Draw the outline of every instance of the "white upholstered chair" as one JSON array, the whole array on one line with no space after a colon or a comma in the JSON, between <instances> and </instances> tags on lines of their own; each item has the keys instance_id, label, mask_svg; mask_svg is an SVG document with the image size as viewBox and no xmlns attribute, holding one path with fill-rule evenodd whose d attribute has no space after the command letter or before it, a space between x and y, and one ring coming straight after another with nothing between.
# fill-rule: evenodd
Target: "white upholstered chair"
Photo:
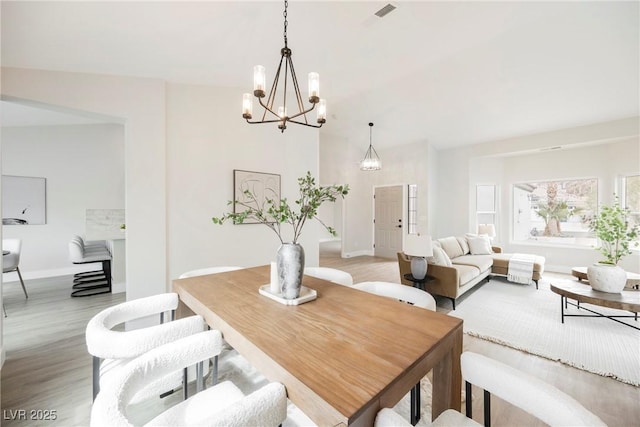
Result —
<instances>
[{"instance_id":1,"label":"white upholstered chair","mask_svg":"<svg viewBox=\"0 0 640 427\"><path fill-rule=\"evenodd\" d=\"M361 282L354 285L353 287L357 289L382 296L391 298L406 302L416 306L434 311L436 310L436 303L434 298L428 293L420 289L409 286L396 283L386 282Z\"/></svg>"},{"instance_id":2,"label":"white upholstered chair","mask_svg":"<svg viewBox=\"0 0 640 427\"><path fill-rule=\"evenodd\" d=\"M246 396L231 382L226 381L200 392L155 416L146 426L227 426L231 427L258 426L280 426L287 417L287 405L286 390L281 383L271 383ZM113 427L133 425L127 414L127 406L134 395L150 381L156 380L169 373L215 356L220 352L219 331L212 330L196 334L164 345L152 350L133 360L123 371L118 380L101 390L93 405L91 413L91 427Z\"/></svg>"},{"instance_id":3,"label":"white upholstered chair","mask_svg":"<svg viewBox=\"0 0 640 427\"><path fill-rule=\"evenodd\" d=\"M196 315L173 321L174 312L178 305L178 295L174 293L167 293L130 301L107 308L94 316L88 323L86 329L86 342L88 351L93 357L93 398L95 399L100 389L113 380L131 360L159 346L205 330L205 324L202 316ZM184 380L182 373L178 372L156 384L151 385L137 396L133 401L141 401L153 395L159 395L180 386ZM111 330L118 324L160 314L161 324L139 329L124 331ZM171 312L171 321L164 322L165 314ZM183 392L185 399L187 387L183 387ZM202 375L198 375L199 381Z\"/></svg>"},{"instance_id":4,"label":"white upholstered chair","mask_svg":"<svg viewBox=\"0 0 640 427\"><path fill-rule=\"evenodd\" d=\"M242 267L232 266L218 266L216 267L212 267L193 270L183 273L179 277L179 279L187 278L191 277L212 274L238 270L243 268Z\"/></svg>"},{"instance_id":5,"label":"white upholstered chair","mask_svg":"<svg viewBox=\"0 0 640 427\"><path fill-rule=\"evenodd\" d=\"M9 254L3 256L3 273L7 273L15 271L18 275L19 280L21 284L26 298L28 298L28 296L24 282L20 271L19 266L21 251L21 239L14 239L3 239L2 243L2 247L3 251L9 251Z\"/></svg>"},{"instance_id":6,"label":"white upholstered chair","mask_svg":"<svg viewBox=\"0 0 640 427\"><path fill-rule=\"evenodd\" d=\"M351 275L347 272L340 270L332 268L324 267L306 267L303 274L326 280L339 284L347 286L353 285L353 279Z\"/></svg>"},{"instance_id":7,"label":"white upholstered chair","mask_svg":"<svg viewBox=\"0 0 640 427\"><path fill-rule=\"evenodd\" d=\"M400 302L407 303L427 310L436 311L436 301L428 292L409 286L397 283L373 281L375 282L361 282L352 286L356 289L381 296L397 300ZM419 381L412 389L410 394L411 410L411 421L415 423L420 419L420 381Z\"/></svg>"},{"instance_id":8,"label":"white upholstered chair","mask_svg":"<svg viewBox=\"0 0 640 427\"><path fill-rule=\"evenodd\" d=\"M490 395L494 394L503 400L527 412L550 426L584 426L593 427L606 425L603 421L570 396L553 386L529 374L523 372L503 363L473 352L464 352L461 357L462 376L465 381L466 416L451 409L444 412L432 422L431 426L482 426L469 418L472 410L471 384L476 385L484 390L484 426L490 426ZM386 408L379 411L374 427L399 427L412 425L391 409Z\"/></svg>"}]
</instances>

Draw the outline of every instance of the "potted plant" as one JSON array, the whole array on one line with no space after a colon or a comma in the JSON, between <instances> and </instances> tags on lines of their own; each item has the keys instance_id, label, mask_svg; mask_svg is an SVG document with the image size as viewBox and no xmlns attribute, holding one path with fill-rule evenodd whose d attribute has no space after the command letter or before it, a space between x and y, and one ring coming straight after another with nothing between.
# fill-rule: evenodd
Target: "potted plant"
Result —
<instances>
[{"instance_id":1,"label":"potted plant","mask_svg":"<svg viewBox=\"0 0 640 427\"><path fill-rule=\"evenodd\" d=\"M632 225L629 223L630 209L621 207L617 195L612 206L602 206L599 212L591 219L590 228L599 240L600 245L597 249L604 255L605 259L587 268L587 274L589 282L594 289L606 292L618 293L623 289L626 283L626 272L616 264L625 256L631 254L631 245L638 246L639 226L636 224Z\"/></svg>"},{"instance_id":2,"label":"potted plant","mask_svg":"<svg viewBox=\"0 0 640 427\"><path fill-rule=\"evenodd\" d=\"M304 268L304 249L298 242L304 226L309 219L316 218L330 234L335 236L336 232L333 228L327 225L317 217L318 208L325 202L335 202L336 198L346 196L349 190L348 185L317 186L310 172L307 172L306 176L298 178L299 196L293 208L289 204L287 198L278 199L266 195L262 201L250 190L244 190L245 201L229 201L228 204L234 204L244 209L238 212L228 212L219 217L212 217L213 224L222 224L229 219L235 224L241 224L248 219L266 226L276 234L281 243L276 259L281 292L284 299L294 299L299 296ZM291 226L292 238L289 242L283 235L283 223Z\"/></svg>"}]
</instances>

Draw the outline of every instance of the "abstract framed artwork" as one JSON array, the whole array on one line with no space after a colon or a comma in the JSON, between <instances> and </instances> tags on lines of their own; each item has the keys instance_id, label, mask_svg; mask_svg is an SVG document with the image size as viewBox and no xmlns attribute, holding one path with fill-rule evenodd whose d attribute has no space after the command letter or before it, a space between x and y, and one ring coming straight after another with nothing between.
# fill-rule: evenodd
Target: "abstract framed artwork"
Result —
<instances>
[{"instance_id":1,"label":"abstract framed artwork","mask_svg":"<svg viewBox=\"0 0 640 427\"><path fill-rule=\"evenodd\" d=\"M262 207L267 199L280 200L281 192L281 178L279 174L275 174L251 171L239 170L234 170L234 213L240 213L247 209L241 205L242 203L256 205ZM244 224L258 223L257 221L247 218ZM248 191L255 196L255 201L252 197L247 197L246 192Z\"/></svg>"},{"instance_id":2,"label":"abstract framed artwork","mask_svg":"<svg viewBox=\"0 0 640 427\"><path fill-rule=\"evenodd\" d=\"M46 224L46 179L38 177L30 177L2 175L2 211L3 225L37 225Z\"/></svg>"}]
</instances>

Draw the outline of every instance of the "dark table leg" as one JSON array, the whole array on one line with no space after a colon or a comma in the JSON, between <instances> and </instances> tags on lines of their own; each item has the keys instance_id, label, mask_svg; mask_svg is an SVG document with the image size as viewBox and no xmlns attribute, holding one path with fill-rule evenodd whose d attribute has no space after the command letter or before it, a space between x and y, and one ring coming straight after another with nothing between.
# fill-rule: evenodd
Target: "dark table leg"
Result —
<instances>
[{"instance_id":1,"label":"dark table leg","mask_svg":"<svg viewBox=\"0 0 640 427\"><path fill-rule=\"evenodd\" d=\"M417 424L420 419L420 381L411 389L410 404L411 402L410 417L410 421L413 426Z\"/></svg>"}]
</instances>

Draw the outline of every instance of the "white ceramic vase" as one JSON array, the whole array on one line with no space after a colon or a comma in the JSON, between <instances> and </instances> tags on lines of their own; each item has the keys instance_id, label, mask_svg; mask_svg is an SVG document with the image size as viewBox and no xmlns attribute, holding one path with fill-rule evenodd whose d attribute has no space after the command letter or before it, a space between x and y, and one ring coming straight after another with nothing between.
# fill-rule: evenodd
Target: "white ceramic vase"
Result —
<instances>
[{"instance_id":1,"label":"white ceramic vase","mask_svg":"<svg viewBox=\"0 0 640 427\"><path fill-rule=\"evenodd\" d=\"M619 293L625 288L627 276L625 271L620 266L615 265L595 263L587 268L587 274L589 283L594 290L611 293Z\"/></svg>"},{"instance_id":2,"label":"white ceramic vase","mask_svg":"<svg viewBox=\"0 0 640 427\"><path fill-rule=\"evenodd\" d=\"M283 243L278 250L276 260L281 294L284 299L295 299L299 297L301 288L305 261L305 256L303 247L296 243Z\"/></svg>"}]
</instances>

